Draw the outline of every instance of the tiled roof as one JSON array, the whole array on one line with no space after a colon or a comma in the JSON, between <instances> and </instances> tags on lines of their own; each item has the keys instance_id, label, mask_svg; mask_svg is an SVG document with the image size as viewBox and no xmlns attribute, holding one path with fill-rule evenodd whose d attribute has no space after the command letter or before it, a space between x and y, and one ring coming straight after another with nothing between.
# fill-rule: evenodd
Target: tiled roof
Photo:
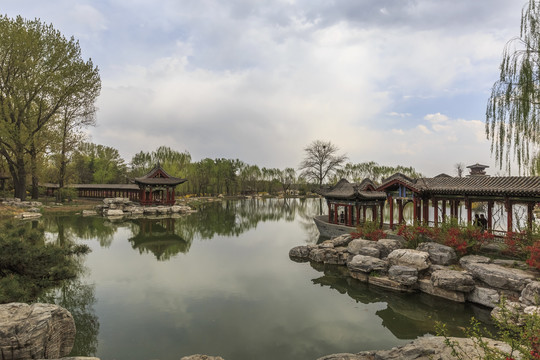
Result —
<instances>
[{"instance_id":1,"label":"tiled roof","mask_svg":"<svg viewBox=\"0 0 540 360\"><path fill-rule=\"evenodd\" d=\"M475 176L459 178L441 174L433 178L424 178L412 179L398 173L384 180L383 183L377 190L381 191L390 188L396 183L401 183L419 194L438 195L487 196L533 197L540 197L540 176L513 176L505 177Z\"/></svg>"},{"instance_id":2,"label":"tiled roof","mask_svg":"<svg viewBox=\"0 0 540 360\"><path fill-rule=\"evenodd\" d=\"M187 181L187 179L177 178L170 175L158 164L157 166L152 169L149 173L141 177L135 178L134 177L133 181L138 184L149 185L156 185L175 186L179 184L183 183Z\"/></svg>"},{"instance_id":3,"label":"tiled roof","mask_svg":"<svg viewBox=\"0 0 540 360\"><path fill-rule=\"evenodd\" d=\"M350 183L345 179L341 179L336 185L327 189L322 189L318 192L326 198L342 199L347 200L356 200L367 199L372 200L381 199L386 199L386 195L384 192L367 190L368 185L373 185L370 179L364 180L361 184Z\"/></svg>"}]
</instances>

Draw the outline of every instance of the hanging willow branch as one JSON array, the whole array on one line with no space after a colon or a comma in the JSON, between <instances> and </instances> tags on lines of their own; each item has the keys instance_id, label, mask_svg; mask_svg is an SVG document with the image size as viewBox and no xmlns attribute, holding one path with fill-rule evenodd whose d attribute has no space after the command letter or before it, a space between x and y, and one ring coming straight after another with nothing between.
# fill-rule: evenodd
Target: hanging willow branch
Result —
<instances>
[{"instance_id":1,"label":"hanging willow branch","mask_svg":"<svg viewBox=\"0 0 540 360\"><path fill-rule=\"evenodd\" d=\"M509 171L513 155L521 173L522 168L526 168L536 174L540 168L540 159L538 150L540 143L540 5L536 0L532 0L522 9L522 16L520 36L509 41L504 48L499 80L494 84L487 106L486 115L486 133L491 142L491 152L495 154L497 162L502 169L504 164Z\"/></svg>"}]
</instances>

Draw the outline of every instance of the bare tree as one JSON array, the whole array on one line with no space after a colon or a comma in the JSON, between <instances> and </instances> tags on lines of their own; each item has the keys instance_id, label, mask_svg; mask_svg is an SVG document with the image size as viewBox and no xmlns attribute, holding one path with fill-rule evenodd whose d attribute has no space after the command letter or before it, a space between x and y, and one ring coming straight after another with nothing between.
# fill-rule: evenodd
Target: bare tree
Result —
<instances>
[{"instance_id":1,"label":"bare tree","mask_svg":"<svg viewBox=\"0 0 540 360\"><path fill-rule=\"evenodd\" d=\"M340 168L347 159L346 154L338 155L339 148L330 142L326 142L319 140L315 140L311 144L304 148L305 157L298 169L302 171L302 176L306 178L309 181L315 182L321 187L325 179L331 174Z\"/></svg>"},{"instance_id":2,"label":"bare tree","mask_svg":"<svg viewBox=\"0 0 540 360\"><path fill-rule=\"evenodd\" d=\"M456 163L454 166L455 170L457 174L458 175L456 176L460 178L464 176L463 175L465 169L465 165L462 163Z\"/></svg>"}]
</instances>

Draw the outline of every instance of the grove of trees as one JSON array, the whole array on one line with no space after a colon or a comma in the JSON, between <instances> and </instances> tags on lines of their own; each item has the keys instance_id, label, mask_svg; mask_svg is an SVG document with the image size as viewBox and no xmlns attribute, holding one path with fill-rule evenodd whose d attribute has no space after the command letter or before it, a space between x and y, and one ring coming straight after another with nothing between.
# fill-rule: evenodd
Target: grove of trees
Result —
<instances>
[{"instance_id":1,"label":"grove of trees","mask_svg":"<svg viewBox=\"0 0 540 360\"><path fill-rule=\"evenodd\" d=\"M57 167L56 182L63 184L69 155L77 145L81 128L92 124L95 111L94 103L101 90L101 82L98 70L90 60L83 60L78 42L73 38L67 39L51 25L47 25L37 20L26 20L21 17L13 19L0 15L0 153L12 178L15 196L21 199L26 199L27 175L31 176L33 198L38 196L39 173L47 153L54 152L56 156L49 159L56 161Z\"/></svg>"}]
</instances>

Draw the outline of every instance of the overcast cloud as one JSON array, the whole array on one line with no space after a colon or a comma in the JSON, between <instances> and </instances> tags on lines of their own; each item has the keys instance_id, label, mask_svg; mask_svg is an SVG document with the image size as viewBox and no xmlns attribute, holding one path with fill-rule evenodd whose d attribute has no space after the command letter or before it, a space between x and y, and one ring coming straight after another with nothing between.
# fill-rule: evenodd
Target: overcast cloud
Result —
<instances>
[{"instance_id":1,"label":"overcast cloud","mask_svg":"<svg viewBox=\"0 0 540 360\"><path fill-rule=\"evenodd\" d=\"M502 51L506 42L519 34L520 15L524 0L286 0L266 1L244 0L49 0L0 0L0 11L11 17L18 15L51 23L65 35L78 38L84 55L100 67L103 89L98 102L97 127L90 130L92 142L117 148L128 162L137 151L151 151L162 145L189 152L196 161L206 157L236 158L263 167L297 167L303 156L303 148L315 139L333 141L355 163L373 160L385 165L411 165L429 177L444 172L454 175L453 165L458 162L490 164L489 174L497 173L484 130L484 114L491 87L497 78Z\"/></svg>"}]
</instances>

